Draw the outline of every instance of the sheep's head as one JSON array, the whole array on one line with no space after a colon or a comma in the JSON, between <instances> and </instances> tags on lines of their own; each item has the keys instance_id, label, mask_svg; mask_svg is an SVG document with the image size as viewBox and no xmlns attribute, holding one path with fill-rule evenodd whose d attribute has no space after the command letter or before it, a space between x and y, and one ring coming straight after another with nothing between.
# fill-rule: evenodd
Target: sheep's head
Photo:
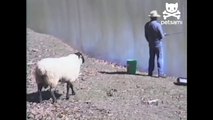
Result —
<instances>
[{"instance_id":1,"label":"sheep's head","mask_svg":"<svg viewBox=\"0 0 213 120\"><path fill-rule=\"evenodd\" d=\"M82 53L78 52L76 52L75 55L76 55L80 58L78 59L82 59L82 63L86 62L85 61L84 57L83 57Z\"/></svg>"}]
</instances>

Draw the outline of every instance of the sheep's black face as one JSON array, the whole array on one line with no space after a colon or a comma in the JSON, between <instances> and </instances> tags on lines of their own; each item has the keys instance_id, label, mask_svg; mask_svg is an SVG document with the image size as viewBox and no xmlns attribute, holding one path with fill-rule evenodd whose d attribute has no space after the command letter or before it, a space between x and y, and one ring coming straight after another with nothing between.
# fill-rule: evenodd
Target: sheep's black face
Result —
<instances>
[{"instance_id":1,"label":"sheep's black face","mask_svg":"<svg viewBox=\"0 0 213 120\"><path fill-rule=\"evenodd\" d=\"M85 61L84 57L82 56L84 55L81 55L82 63L86 62Z\"/></svg>"},{"instance_id":2,"label":"sheep's black face","mask_svg":"<svg viewBox=\"0 0 213 120\"><path fill-rule=\"evenodd\" d=\"M82 53L78 52L74 54L76 55L80 58L82 59L82 63L86 62L85 61L84 57L83 57Z\"/></svg>"}]
</instances>

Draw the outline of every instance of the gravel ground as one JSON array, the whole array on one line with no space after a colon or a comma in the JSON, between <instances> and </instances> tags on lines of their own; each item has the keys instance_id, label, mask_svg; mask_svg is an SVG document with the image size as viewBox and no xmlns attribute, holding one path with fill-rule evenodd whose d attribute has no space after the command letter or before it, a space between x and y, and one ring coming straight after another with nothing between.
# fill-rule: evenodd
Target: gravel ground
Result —
<instances>
[{"instance_id":1,"label":"gravel ground","mask_svg":"<svg viewBox=\"0 0 213 120\"><path fill-rule=\"evenodd\" d=\"M32 78L31 73L36 61L46 57L57 57L64 56L77 51L59 40L58 38L48 35L37 33L28 28L27 31L27 99L27 114L26 119L31 120L104 120L187 120L187 86L177 86L172 83L177 80L175 77L159 78L147 76L147 73L138 72L134 75L126 74L126 68L103 60L92 58L84 54L86 60L81 69L81 75L78 80L74 82L74 88L77 95L71 96L69 100L65 99L66 88L65 84L59 84L56 90L56 96L58 100L58 103L52 104L52 99L48 90L44 89L42 94L44 101L41 103L37 103L37 87L35 82Z\"/></svg>"}]
</instances>

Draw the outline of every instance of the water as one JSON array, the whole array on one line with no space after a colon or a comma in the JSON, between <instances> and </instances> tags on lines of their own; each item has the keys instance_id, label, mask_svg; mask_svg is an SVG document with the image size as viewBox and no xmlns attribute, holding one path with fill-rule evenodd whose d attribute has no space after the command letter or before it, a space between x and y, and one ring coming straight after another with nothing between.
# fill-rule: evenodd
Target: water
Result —
<instances>
[{"instance_id":1,"label":"water","mask_svg":"<svg viewBox=\"0 0 213 120\"><path fill-rule=\"evenodd\" d=\"M178 9L181 13L180 21L184 21L182 25L163 25L165 32L169 33L182 32L184 33L167 36L163 42L164 46L164 69L166 74L176 76L187 77L187 26L186 28L187 14L186 8L187 4L185 0L113 0L27 0L27 27L39 32L53 35L61 39L73 47L94 57L103 59L123 65L125 65L127 59L137 59L139 71L147 72L148 68L148 62L149 52L147 43L144 36L144 26L147 21L149 21L148 15L151 10L156 9L162 16L162 13L165 9L165 3L178 2L180 7ZM159 19L163 21L163 18ZM175 20L172 17L171 20ZM156 74L157 69L155 69Z\"/></svg>"}]
</instances>

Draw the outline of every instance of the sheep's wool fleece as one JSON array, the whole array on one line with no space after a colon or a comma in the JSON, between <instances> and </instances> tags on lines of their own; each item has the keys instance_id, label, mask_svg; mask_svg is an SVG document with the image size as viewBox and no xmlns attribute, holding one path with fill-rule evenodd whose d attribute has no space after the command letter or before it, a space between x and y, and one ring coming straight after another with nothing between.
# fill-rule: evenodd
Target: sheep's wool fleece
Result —
<instances>
[{"instance_id":1,"label":"sheep's wool fleece","mask_svg":"<svg viewBox=\"0 0 213 120\"><path fill-rule=\"evenodd\" d=\"M80 71L80 67L82 63L82 61L78 56L74 54L71 54L65 57L57 58L47 58L43 59L37 63L37 68L40 70L41 74L46 76L46 80L45 82L52 87L56 87L56 86L61 78L62 78L67 81L74 81L78 78ZM37 83L40 82L44 82L42 81L37 81Z\"/></svg>"}]
</instances>

